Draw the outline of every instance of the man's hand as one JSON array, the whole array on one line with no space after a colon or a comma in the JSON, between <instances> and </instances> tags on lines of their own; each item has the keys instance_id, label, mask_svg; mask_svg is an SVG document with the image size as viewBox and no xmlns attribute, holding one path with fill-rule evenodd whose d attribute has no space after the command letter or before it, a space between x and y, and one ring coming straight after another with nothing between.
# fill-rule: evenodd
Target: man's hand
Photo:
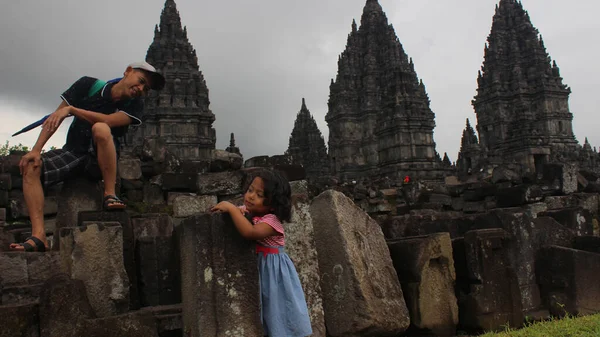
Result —
<instances>
[{"instance_id":1,"label":"man's hand","mask_svg":"<svg viewBox=\"0 0 600 337\"><path fill-rule=\"evenodd\" d=\"M231 212L231 210L236 209L237 209L233 204L227 201L223 201L214 206L209 210L212 212L216 212L218 211L223 212Z\"/></svg>"},{"instance_id":2,"label":"man's hand","mask_svg":"<svg viewBox=\"0 0 600 337\"><path fill-rule=\"evenodd\" d=\"M41 158L41 154L40 152L36 150L32 150L21 158L19 165L21 175L23 175L23 173L30 162L33 162L33 168L35 169L41 166L42 161Z\"/></svg>"},{"instance_id":3,"label":"man's hand","mask_svg":"<svg viewBox=\"0 0 600 337\"><path fill-rule=\"evenodd\" d=\"M48 132L52 132L56 131L64 119L70 115L71 110L71 106L65 106L52 113L44 122L42 128Z\"/></svg>"}]
</instances>

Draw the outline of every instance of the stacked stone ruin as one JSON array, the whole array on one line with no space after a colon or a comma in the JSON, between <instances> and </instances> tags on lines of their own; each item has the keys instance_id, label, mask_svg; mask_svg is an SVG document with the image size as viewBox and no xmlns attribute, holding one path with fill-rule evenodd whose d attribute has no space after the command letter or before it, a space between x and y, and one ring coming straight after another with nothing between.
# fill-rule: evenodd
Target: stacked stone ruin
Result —
<instances>
[{"instance_id":1,"label":"stacked stone ruin","mask_svg":"<svg viewBox=\"0 0 600 337\"><path fill-rule=\"evenodd\" d=\"M546 161L532 175L519 161L488 166L491 152L467 121L455 174L447 153L441 160L432 139L433 120L424 89L376 0L367 0L360 29L354 23L332 92L328 122L332 128L358 127L357 115L365 114L367 121L392 123L359 130L366 135L359 147L349 135L329 141L344 160L326 167L313 159L323 157L323 139L303 100L287 155L253 157L244 162L233 135L226 151L194 139L183 145L174 144L166 134L146 134L123 153L118 163L118 189L128 205L127 211L100 212L102 189L97 177L82 175L47 191L44 213L51 251L43 253L7 252L8 243L21 241L30 234L18 165L22 152L0 158L0 337L201 336L262 336L254 246L238 235L228 215L206 213L209 207L224 199L239 205L248 175L262 167L282 170L292 183L292 221L286 224L286 250L296 266L306 297L315 337L451 335L522 326L524 322L562 316L600 312L600 235L598 225L600 209L600 182L598 154L586 140L577 160L569 163ZM191 50L172 0L167 0L148 57L166 61L167 79L174 85L188 68L191 78L201 78L196 62L186 68L182 58L161 56L165 50L155 46L186 45ZM373 75L380 63L368 63L365 69L356 66L359 49L366 46L366 56L382 51L372 44L375 34L385 34L399 69L390 83ZM378 96L372 91L384 83L395 96L394 105L412 119L411 127L398 129L411 141L394 144L388 137L396 120L386 101L392 96ZM155 123L178 123L185 109L164 107L163 98L190 105L177 91L169 91L152 106ZM517 22L529 32L527 21L520 21L522 6L513 0L501 0L494 22ZM207 91L198 127L211 130ZM552 140L559 149L573 143L569 135ZM356 76L365 75L371 84L359 91ZM386 146L385 162L371 160ZM366 157L356 161L347 154L355 150ZM377 174L376 179L364 179L359 173ZM347 99L358 91L361 103ZM566 123L570 115L563 113L555 117ZM298 158L312 159L314 165L298 162ZM408 152L410 161L395 161ZM304 151L310 151L312 157L302 157ZM409 172L414 179L402 179Z\"/></svg>"}]
</instances>

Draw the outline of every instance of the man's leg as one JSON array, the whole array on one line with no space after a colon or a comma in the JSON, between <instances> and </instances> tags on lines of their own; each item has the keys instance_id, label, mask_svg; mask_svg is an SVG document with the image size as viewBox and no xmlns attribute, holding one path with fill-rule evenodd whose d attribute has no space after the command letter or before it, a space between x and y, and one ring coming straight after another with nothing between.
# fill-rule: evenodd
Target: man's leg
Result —
<instances>
[{"instance_id":1,"label":"man's leg","mask_svg":"<svg viewBox=\"0 0 600 337\"><path fill-rule=\"evenodd\" d=\"M44 204L44 194L41 182L41 177L42 167L40 166L35 167L33 162L30 162L26 167L23 173L23 190L25 202L29 213L32 226L32 235L42 241L47 248L48 246L44 226L44 216L43 212ZM21 244L11 244L9 248L12 250L22 251L26 249ZM34 247L35 247L35 243L31 240L25 241Z\"/></svg>"},{"instance_id":2,"label":"man's leg","mask_svg":"<svg viewBox=\"0 0 600 337\"><path fill-rule=\"evenodd\" d=\"M117 159L116 150L110 127L105 123L95 123L92 127L92 133L94 142L96 145L98 163L104 182L104 196L112 195L116 195L115 192L117 168Z\"/></svg>"}]
</instances>

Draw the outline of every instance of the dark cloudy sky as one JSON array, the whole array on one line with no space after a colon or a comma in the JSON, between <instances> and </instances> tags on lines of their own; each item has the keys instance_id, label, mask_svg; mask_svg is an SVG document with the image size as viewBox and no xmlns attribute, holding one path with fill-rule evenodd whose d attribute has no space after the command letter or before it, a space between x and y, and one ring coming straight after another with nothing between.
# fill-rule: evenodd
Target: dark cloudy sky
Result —
<instances>
[{"instance_id":1,"label":"dark cloudy sky","mask_svg":"<svg viewBox=\"0 0 600 337\"><path fill-rule=\"evenodd\" d=\"M204 0L175 0L183 23L187 27L189 39L197 51L200 66L210 91L211 109L216 114L217 148L224 149L228 144L230 132L234 132L245 158L263 154L281 154L287 149L288 139L303 96L327 141L328 131L325 121L330 80L336 76L338 55L344 50L352 19L359 21L366 0ZM164 4L164 0L114 0L92 1L55 0L19 0L2 7L0 19L0 140L8 140L10 134L39 117L53 111L60 102L59 96L73 81L84 75L107 79L121 75L127 64L144 58ZM497 0L379 0L407 53L414 61L417 73L426 86L436 118L435 139L439 153L448 152L452 161L456 160L461 135L467 117L475 124L475 115L470 104L476 89L476 76L483 59L483 48L489 33ZM534 24L543 36L547 50L560 67L564 82L572 88L570 106L574 116L574 132L581 143L586 135L593 146L600 146L600 134L596 117L600 104L600 96L597 91L600 72L597 43L600 23L596 18L600 4L587 0L522 0ZM9 140L31 146L37 136L37 130ZM62 146L69 120L48 144Z\"/></svg>"}]
</instances>

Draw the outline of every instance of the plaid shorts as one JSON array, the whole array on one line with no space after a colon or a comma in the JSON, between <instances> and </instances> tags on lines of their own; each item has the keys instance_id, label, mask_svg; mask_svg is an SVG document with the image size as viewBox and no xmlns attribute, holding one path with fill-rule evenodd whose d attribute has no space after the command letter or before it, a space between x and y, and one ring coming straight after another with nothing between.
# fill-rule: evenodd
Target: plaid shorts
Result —
<instances>
[{"instance_id":1,"label":"plaid shorts","mask_svg":"<svg viewBox=\"0 0 600 337\"><path fill-rule=\"evenodd\" d=\"M74 174L82 172L86 166L93 158L92 153L78 153L63 149L55 149L41 154L43 164L42 167L42 177L44 187L49 187L63 181Z\"/></svg>"}]
</instances>

